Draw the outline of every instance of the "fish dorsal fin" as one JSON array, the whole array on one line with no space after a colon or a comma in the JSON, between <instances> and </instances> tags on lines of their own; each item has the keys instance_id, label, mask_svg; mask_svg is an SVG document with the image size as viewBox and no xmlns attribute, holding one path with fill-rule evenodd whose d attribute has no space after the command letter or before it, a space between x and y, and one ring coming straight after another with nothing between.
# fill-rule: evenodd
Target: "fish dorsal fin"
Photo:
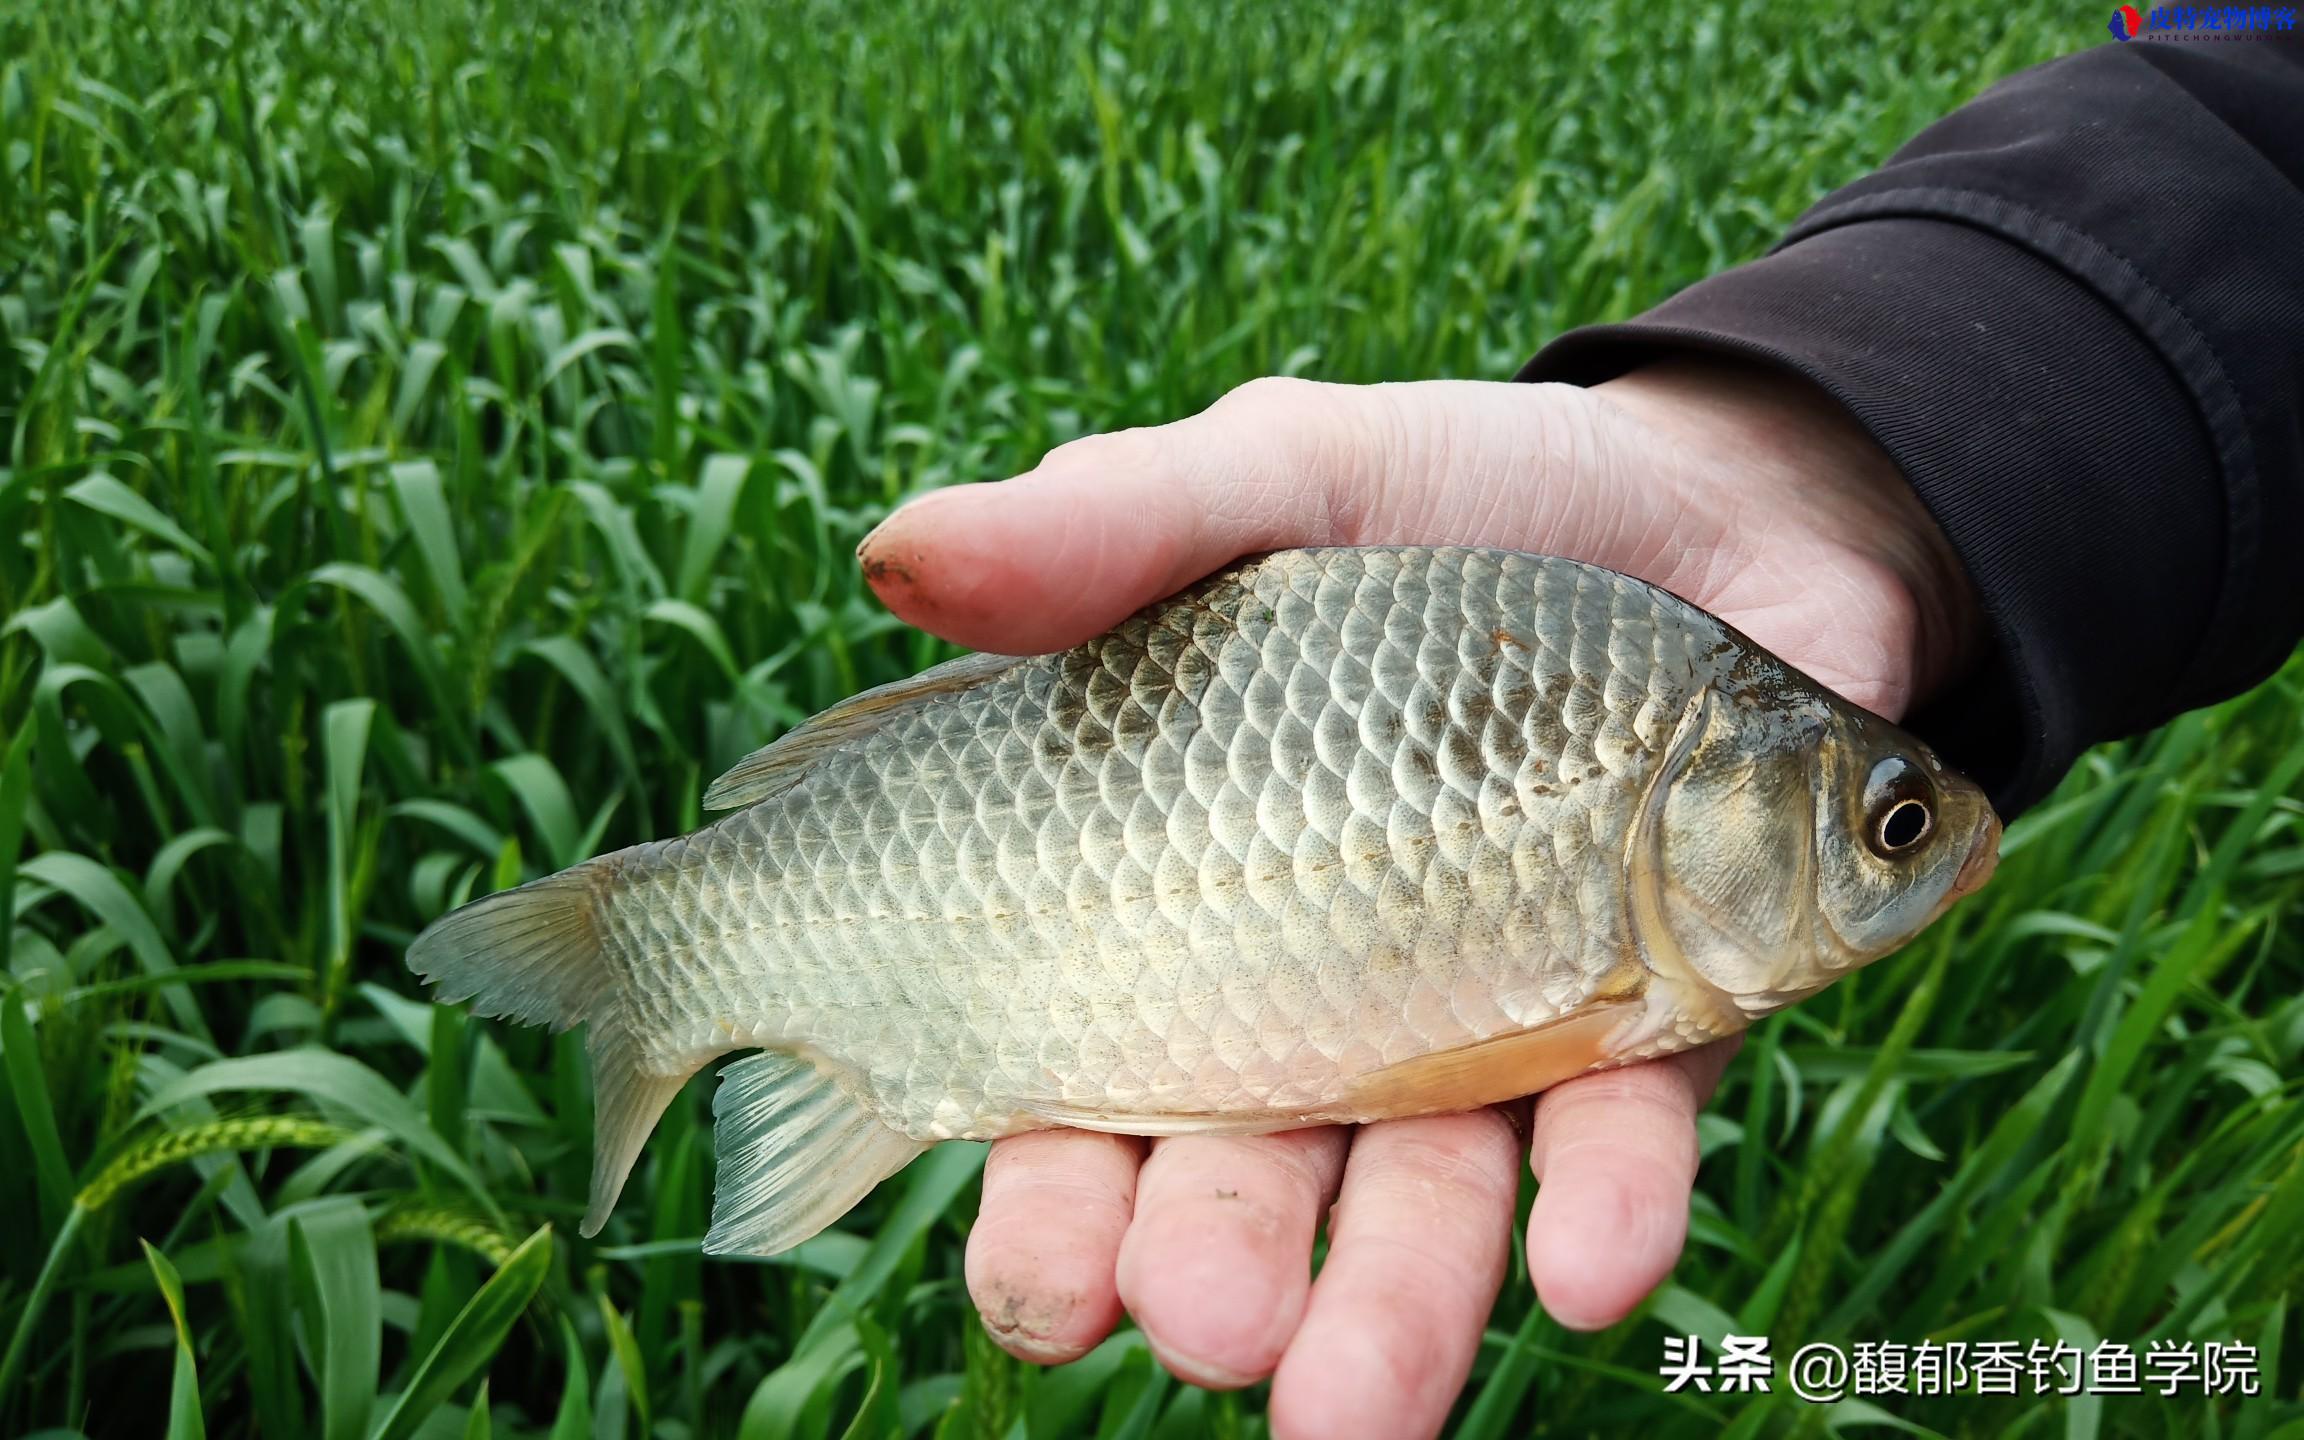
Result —
<instances>
[{"instance_id":1,"label":"fish dorsal fin","mask_svg":"<svg viewBox=\"0 0 2304 1440\"><path fill-rule=\"evenodd\" d=\"M938 697L975 688L1022 662L1023 658L985 653L965 655L930 668L906 679L866 690L814 716L741 761L716 780L703 798L706 809L733 809L758 803L793 787L826 753L877 729L895 717Z\"/></svg>"},{"instance_id":2,"label":"fish dorsal fin","mask_svg":"<svg viewBox=\"0 0 2304 1440\"><path fill-rule=\"evenodd\" d=\"M813 1237L848 1211L882 1181L929 1147L887 1126L845 1093L832 1076L809 1060L765 1050L735 1062L722 1072L714 1101L717 1173L711 1226L702 1248L712 1254L777 1254Z\"/></svg>"}]
</instances>

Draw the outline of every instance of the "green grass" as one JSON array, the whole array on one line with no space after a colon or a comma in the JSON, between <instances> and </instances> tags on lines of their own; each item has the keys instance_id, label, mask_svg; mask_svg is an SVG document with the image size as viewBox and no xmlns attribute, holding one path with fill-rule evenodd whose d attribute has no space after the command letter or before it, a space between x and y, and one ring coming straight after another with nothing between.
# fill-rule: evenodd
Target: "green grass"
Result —
<instances>
[{"instance_id":1,"label":"green grass","mask_svg":"<svg viewBox=\"0 0 2304 1440\"><path fill-rule=\"evenodd\" d=\"M702 1261L711 1172L702 1085L673 1108L599 1243L578 1241L590 1125L579 1043L426 1006L398 962L413 931L461 898L697 821L702 782L783 724L941 654L874 607L849 560L852 543L905 494L1013 472L1075 433L1173 417L1264 371L1349 380L1502 375L1558 328L1630 312L1761 247L1803 205L2002 72L2103 38L2086 7L1572 4L867 4L200 0L0 7L0 893L12 896L0 1021L0 1433L369 1437L1255 1436L1261 1400L1177 1387L1125 1333L1071 1370L1028 1374L981 1338L959 1280L978 1150L939 1149L831 1233L777 1263ZM1920 944L1759 1030L1714 1108L1690 1258L1644 1316L1593 1338L1552 1327L1511 1279L1456 1424L1461 1435L1855 1433L1882 1413L1768 1397L1658 1394L1665 1333L1768 1332L1781 1356L1808 1340L2187 1338L2254 1342L2279 1399L1908 1400L1885 1409L1938 1433L2298 1435L2295 1299L2304 1289L2303 666L2254 694L2086 760L2053 801L2013 828L1998 881Z\"/></svg>"}]
</instances>

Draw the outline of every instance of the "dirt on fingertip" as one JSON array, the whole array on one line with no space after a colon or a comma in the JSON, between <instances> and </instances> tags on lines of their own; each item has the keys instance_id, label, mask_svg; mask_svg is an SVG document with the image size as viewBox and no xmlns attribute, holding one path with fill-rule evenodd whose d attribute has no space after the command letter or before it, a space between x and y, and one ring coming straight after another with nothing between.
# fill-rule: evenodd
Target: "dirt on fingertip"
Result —
<instances>
[{"instance_id":1,"label":"dirt on fingertip","mask_svg":"<svg viewBox=\"0 0 2304 1440\"><path fill-rule=\"evenodd\" d=\"M1064 1345L1049 1338L1062 1328L1077 1307L1075 1299L1067 1294L1037 1294L1001 1285L979 1301L979 1314L985 1328L1002 1347L1026 1357L1047 1362L1058 1362L1076 1357L1080 1347Z\"/></svg>"}]
</instances>

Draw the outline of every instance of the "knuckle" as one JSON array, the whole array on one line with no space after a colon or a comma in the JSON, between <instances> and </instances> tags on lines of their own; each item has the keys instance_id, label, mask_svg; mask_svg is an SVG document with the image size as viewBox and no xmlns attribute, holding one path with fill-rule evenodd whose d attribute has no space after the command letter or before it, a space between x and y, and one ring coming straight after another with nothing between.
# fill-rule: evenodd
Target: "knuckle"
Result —
<instances>
[{"instance_id":1,"label":"knuckle","mask_svg":"<svg viewBox=\"0 0 2304 1440\"><path fill-rule=\"evenodd\" d=\"M1677 1188L1691 1184L1699 1166L1699 1147L1693 1126L1677 1117L1669 1124L1624 1123L1619 1117L1603 1127L1545 1130L1540 1120L1532 1155L1539 1180L1550 1178L1563 1166L1586 1160L1622 1172L1626 1161L1632 1162L1629 1173Z\"/></svg>"},{"instance_id":2,"label":"knuckle","mask_svg":"<svg viewBox=\"0 0 2304 1440\"><path fill-rule=\"evenodd\" d=\"M1139 427L1082 436L1058 445L1047 453L1040 468L1106 473L1118 470L1141 469L1158 463L1162 448L1153 429Z\"/></svg>"},{"instance_id":3,"label":"knuckle","mask_svg":"<svg viewBox=\"0 0 2304 1440\"><path fill-rule=\"evenodd\" d=\"M1266 496L1284 495L1303 536L1318 543L1353 543L1362 516L1391 481L1386 471L1396 451L1394 409L1376 394L1384 387L1328 383L1286 376L1264 376L1236 386L1199 418L1216 427L1208 432L1253 458L1246 468Z\"/></svg>"},{"instance_id":4,"label":"knuckle","mask_svg":"<svg viewBox=\"0 0 2304 1440\"><path fill-rule=\"evenodd\" d=\"M1517 1168L1511 1157L1511 1131L1500 1116L1484 1121L1498 1133L1474 1145L1453 1141L1409 1141L1398 1158L1404 1172L1441 1203L1468 1202L1484 1206L1510 1199L1517 1186Z\"/></svg>"},{"instance_id":5,"label":"knuckle","mask_svg":"<svg viewBox=\"0 0 2304 1440\"><path fill-rule=\"evenodd\" d=\"M1676 1185L1693 1178L1700 1158L1694 1119L1697 1104L1690 1079L1675 1066L1644 1064L1581 1078L1540 1096L1536 1105L1532 1157L1540 1178L1565 1160L1585 1156L1632 1160L1648 1173L1667 1177Z\"/></svg>"},{"instance_id":6,"label":"knuckle","mask_svg":"<svg viewBox=\"0 0 2304 1440\"><path fill-rule=\"evenodd\" d=\"M1397 1141L1385 1151L1382 1166L1355 1172L1332 1222L1333 1231L1349 1233L1358 1246L1375 1241L1403 1246L1430 1245L1454 1257L1449 1263L1460 1267L1509 1226L1517 1191L1518 1173L1507 1128L1500 1119L1489 1121L1504 1143L1466 1143L1463 1136Z\"/></svg>"},{"instance_id":7,"label":"knuckle","mask_svg":"<svg viewBox=\"0 0 2304 1440\"><path fill-rule=\"evenodd\" d=\"M1349 1137L1346 1131L1324 1129L1289 1132L1273 1136L1255 1149L1256 1153L1291 1194L1306 1196L1317 1204L1334 1185Z\"/></svg>"},{"instance_id":8,"label":"knuckle","mask_svg":"<svg viewBox=\"0 0 2304 1440\"><path fill-rule=\"evenodd\" d=\"M1066 1214L1094 1216L1116 1209L1124 1218L1132 1203L1143 1142L1132 1137L1108 1136L1089 1132L1053 1131L1001 1140L990 1146L984 1178L984 1208L987 1219L1004 1219L1012 1212L1038 1213L1052 1205L1066 1206Z\"/></svg>"},{"instance_id":9,"label":"knuckle","mask_svg":"<svg viewBox=\"0 0 2304 1440\"><path fill-rule=\"evenodd\" d=\"M1267 375L1254 378L1235 386L1217 401L1212 410L1234 411L1239 410L1298 411L1326 405L1337 386L1292 376Z\"/></svg>"},{"instance_id":10,"label":"knuckle","mask_svg":"<svg viewBox=\"0 0 2304 1440\"><path fill-rule=\"evenodd\" d=\"M1402 1327L1423 1334L1477 1322L1490 1308L1501 1283L1501 1256L1470 1252L1463 1246L1438 1242L1432 1238L1404 1232L1356 1235L1355 1240L1364 1260L1374 1251L1390 1252L1394 1272L1417 1277L1413 1288L1399 1297L1404 1310L1417 1316L1423 1323ZM1507 1247L1507 1241L1494 1247L1499 1252Z\"/></svg>"},{"instance_id":11,"label":"knuckle","mask_svg":"<svg viewBox=\"0 0 2304 1440\"><path fill-rule=\"evenodd\" d=\"M1148 1204L1166 1212L1198 1216L1194 1223L1212 1222L1266 1236L1292 1235L1313 1221L1333 1189L1340 1169L1345 1134L1337 1131L1311 1130L1217 1142L1213 1147L1193 1146L1168 1151L1169 1162L1151 1187Z\"/></svg>"},{"instance_id":12,"label":"knuckle","mask_svg":"<svg viewBox=\"0 0 2304 1440\"><path fill-rule=\"evenodd\" d=\"M1650 1062L1580 1076L1539 1097L1538 1116L1549 1105L1557 1109L1605 1106L1612 1110L1629 1105L1663 1113L1686 1123L1696 1109L1688 1076L1679 1066Z\"/></svg>"}]
</instances>

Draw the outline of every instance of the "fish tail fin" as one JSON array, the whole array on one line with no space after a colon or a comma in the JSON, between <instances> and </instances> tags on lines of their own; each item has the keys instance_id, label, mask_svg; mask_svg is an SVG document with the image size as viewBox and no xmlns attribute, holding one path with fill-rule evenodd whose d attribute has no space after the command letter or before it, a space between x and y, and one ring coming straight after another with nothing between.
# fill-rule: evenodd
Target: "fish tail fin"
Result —
<instances>
[{"instance_id":1,"label":"fish tail fin","mask_svg":"<svg viewBox=\"0 0 2304 1440\"><path fill-rule=\"evenodd\" d=\"M605 876L597 860L471 902L432 923L408 948L409 968L434 988L434 1000L445 1005L470 1000L477 1014L565 1030L594 1017L604 996L611 994L618 978L604 951L597 898Z\"/></svg>"},{"instance_id":2,"label":"fish tail fin","mask_svg":"<svg viewBox=\"0 0 2304 1440\"><path fill-rule=\"evenodd\" d=\"M677 1091L703 1062L702 1058L670 1075L648 1069L626 1023L624 968L613 961L599 903L620 857L610 855L473 902L438 920L417 938L406 955L410 968L434 987L438 1003L472 1002L475 1013L563 1030L586 1022L595 1093L595 1158L590 1203L580 1233L594 1236L604 1223L646 1138Z\"/></svg>"},{"instance_id":3,"label":"fish tail fin","mask_svg":"<svg viewBox=\"0 0 2304 1440\"><path fill-rule=\"evenodd\" d=\"M710 1254L773 1254L786 1250L822 1231L929 1146L890 1127L844 1091L834 1076L816 1062L780 1052L762 1051L739 1060L722 1071L714 1102L717 1173L712 1223L702 1248Z\"/></svg>"}]
</instances>

